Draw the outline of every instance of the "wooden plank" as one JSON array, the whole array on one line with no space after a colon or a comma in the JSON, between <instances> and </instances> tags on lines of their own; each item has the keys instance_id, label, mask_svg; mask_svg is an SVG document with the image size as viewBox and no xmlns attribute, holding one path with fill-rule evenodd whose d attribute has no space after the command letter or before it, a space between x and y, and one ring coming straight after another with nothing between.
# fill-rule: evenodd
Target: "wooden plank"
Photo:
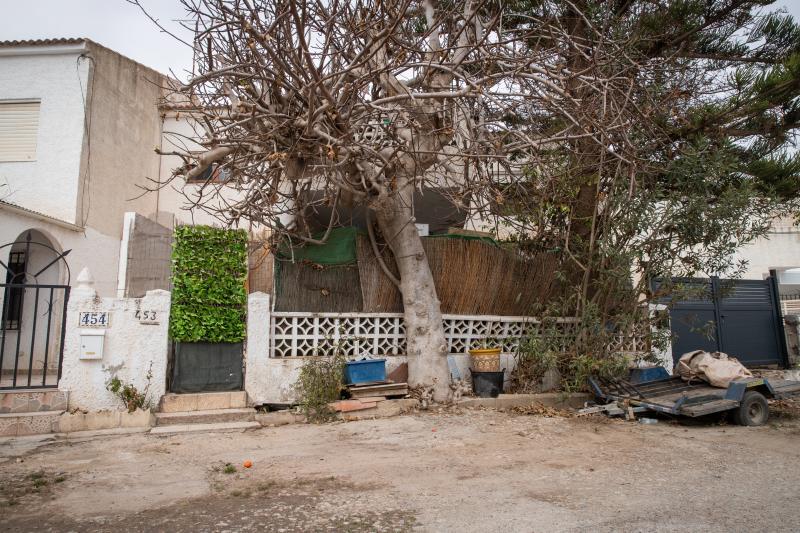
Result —
<instances>
[{"instance_id":1,"label":"wooden plank","mask_svg":"<svg viewBox=\"0 0 800 533\"><path fill-rule=\"evenodd\" d=\"M407 383L379 383L381 384L361 385L352 385L348 387L349 390L354 391L368 391L391 390L397 388L408 388Z\"/></svg>"},{"instance_id":2,"label":"wooden plank","mask_svg":"<svg viewBox=\"0 0 800 533\"><path fill-rule=\"evenodd\" d=\"M379 381L363 382L356 384L351 384L346 387L350 388L361 388L365 387L381 385L394 384L394 382L387 380L383 380Z\"/></svg>"},{"instance_id":3,"label":"wooden plank","mask_svg":"<svg viewBox=\"0 0 800 533\"><path fill-rule=\"evenodd\" d=\"M366 396L362 397L357 398L362 402L373 402L377 403L378 402L385 401L387 397L383 396Z\"/></svg>"},{"instance_id":4,"label":"wooden plank","mask_svg":"<svg viewBox=\"0 0 800 533\"><path fill-rule=\"evenodd\" d=\"M382 388L378 390L371 388L367 390L355 389L348 389L352 397L357 398L376 396L392 396L400 394L408 394L408 387L403 386L399 387L396 386L391 388Z\"/></svg>"},{"instance_id":5,"label":"wooden plank","mask_svg":"<svg viewBox=\"0 0 800 533\"><path fill-rule=\"evenodd\" d=\"M690 403L693 399L704 396L711 395L723 400L727 389L720 389L709 387L696 388L698 389L651 397L653 398L647 397L647 399L659 404L675 403L685 396Z\"/></svg>"},{"instance_id":6,"label":"wooden plank","mask_svg":"<svg viewBox=\"0 0 800 533\"><path fill-rule=\"evenodd\" d=\"M683 414L694 417L729 410L738 406L739 402L732 400L721 399L708 402L685 406L680 409L680 413Z\"/></svg>"},{"instance_id":7,"label":"wooden plank","mask_svg":"<svg viewBox=\"0 0 800 533\"><path fill-rule=\"evenodd\" d=\"M363 398L379 396L387 397L396 396L404 396L408 394L408 388L407 383L390 383L386 384L361 386L352 386L347 389L353 398Z\"/></svg>"}]
</instances>

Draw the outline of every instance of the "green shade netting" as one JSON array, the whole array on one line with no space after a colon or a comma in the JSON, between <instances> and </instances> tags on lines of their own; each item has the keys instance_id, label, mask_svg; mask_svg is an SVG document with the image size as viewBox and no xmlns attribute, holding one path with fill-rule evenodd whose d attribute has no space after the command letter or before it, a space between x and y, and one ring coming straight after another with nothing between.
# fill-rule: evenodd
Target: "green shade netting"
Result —
<instances>
[{"instance_id":1,"label":"green shade netting","mask_svg":"<svg viewBox=\"0 0 800 533\"><path fill-rule=\"evenodd\" d=\"M287 239L283 241L279 247L277 257L281 260L293 260L297 262L305 261L321 265L348 265L357 263L356 238L360 230L354 227L342 227L332 229L325 243L320 245L299 242L295 239L291 241ZM318 241L324 237L324 231L311 236Z\"/></svg>"},{"instance_id":2,"label":"green shade netting","mask_svg":"<svg viewBox=\"0 0 800 533\"><path fill-rule=\"evenodd\" d=\"M351 265L357 263L356 239L359 234L367 234L362 230L351 226L332 229L325 243L320 245L300 242L295 239L291 241L285 240L281 243L277 256L279 260L287 260L297 262L308 262L321 265ZM439 234L423 238L439 238L473 240L479 240L497 246L498 242L489 237L452 234ZM320 232L311 236L318 241L324 237L324 232Z\"/></svg>"}]
</instances>

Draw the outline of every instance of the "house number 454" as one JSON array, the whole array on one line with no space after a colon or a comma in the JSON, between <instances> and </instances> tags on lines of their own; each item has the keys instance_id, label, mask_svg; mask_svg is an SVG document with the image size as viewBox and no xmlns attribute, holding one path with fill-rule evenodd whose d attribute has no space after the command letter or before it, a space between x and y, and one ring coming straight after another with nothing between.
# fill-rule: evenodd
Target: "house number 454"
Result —
<instances>
[{"instance_id":1,"label":"house number 454","mask_svg":"<svg viewBox=\"0 0 800 533\"><path fill-rule=\"evenodd\" d=\"M145 323L157 323L158 319L158 313L154 310L136 310L135 316L140 322Z\"/></svg>"}]
</instances>

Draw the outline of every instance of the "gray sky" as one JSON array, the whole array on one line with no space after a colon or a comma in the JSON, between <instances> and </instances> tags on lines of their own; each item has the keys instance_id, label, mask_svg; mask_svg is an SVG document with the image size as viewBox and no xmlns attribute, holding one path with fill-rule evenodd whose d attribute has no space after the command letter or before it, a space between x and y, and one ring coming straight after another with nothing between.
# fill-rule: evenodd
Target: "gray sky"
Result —
<instances>
[{"instance_id":1,"label":"gray sky","mask_svg":"<svg viewBox=\"0 0 800 533\"><path fill-rule=\"evenodd\" d=\"M86 37L154 69L167 74L172 68L180 78L185 78L182 71L191 66L191 50L163 33L134 6L123 0L0 0L0 39L5 40L69 37ZM178 0L142 0L142 5L169 30L180 34L188 41L192 37L182 30L176 21L182 18L185 14ZM787 8L796 18L800 19L800 0L780 0L774 5Z\"/></svg>"},{"instance_id":2,"label":"gray sky","mask_svg":"<svg viewBox=\"0 0 800 533\"><path fill-rule=\"evenodd\" d=\"M159 30L137 7L122 0L0 0L0 40L34 39L64 37L86 37L149 67L167 74L172 68L179 75L191 65L192 55L189 48ZM142 5L164 26L191 42L191 34L187 35L176 21L186 16L179 0L141 0Z\"/></svg>"}]
</instances>

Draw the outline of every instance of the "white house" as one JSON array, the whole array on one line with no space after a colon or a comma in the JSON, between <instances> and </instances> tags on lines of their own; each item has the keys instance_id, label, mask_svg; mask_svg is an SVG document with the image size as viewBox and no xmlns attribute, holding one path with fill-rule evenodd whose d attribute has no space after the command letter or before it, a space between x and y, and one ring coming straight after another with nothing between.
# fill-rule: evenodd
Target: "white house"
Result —
<instances>
[{"instance_id":1,"label":"white house","mask_svg":"<svg viewBox=\"0 0 800 533\"><path fill-rule=\"evenodd\" d=\"M169 233L174 223L214 223L212 218L180 209L186 202L178 192L184 183L146 194L143 187L152 187L155 181L169 175L176 162L155 152L172 142L164 130L181 129L180 116L161 107L170 79L155 71L85 38L0 42L0 265L0 306L3 310L0 325L0 366L7 371L17 366L34 369L57 364L61 327L68 286L74 285L78 272L88 266L95 279L94 287L100 297L126 296L131 283L128 261L128 246L158 246L156 286L139 285L143 296L144 288L168 288ZM144 229L138 233L141 242L129 242L134 222ZM40 288L8 286L36 283Z\"/></svg>"},{"instance_id":2,"label":"white house","mask_svg":"<svg viewBox=\"0 0 800 533\"><path fill-rule=\"evenodd\" d=\"M161 142L162 122L158 107L165 79L163 75L86 39L56 39L55 40L0 42L0 245L25 239L29 232L33 241L43 243L59 251L72 250L66 259L73 276L85 266L90 266L96 278L96 288L101 295L112 295L117 287L118 262L124 211L136 212L159 221L160 199L157 194L141 195L146 176L159 177L161 161L154 150ZM51 274L52 280L68 282L66 271ZM7 257L8 249L0 257Z\"/></svg>"}]
</instances>

